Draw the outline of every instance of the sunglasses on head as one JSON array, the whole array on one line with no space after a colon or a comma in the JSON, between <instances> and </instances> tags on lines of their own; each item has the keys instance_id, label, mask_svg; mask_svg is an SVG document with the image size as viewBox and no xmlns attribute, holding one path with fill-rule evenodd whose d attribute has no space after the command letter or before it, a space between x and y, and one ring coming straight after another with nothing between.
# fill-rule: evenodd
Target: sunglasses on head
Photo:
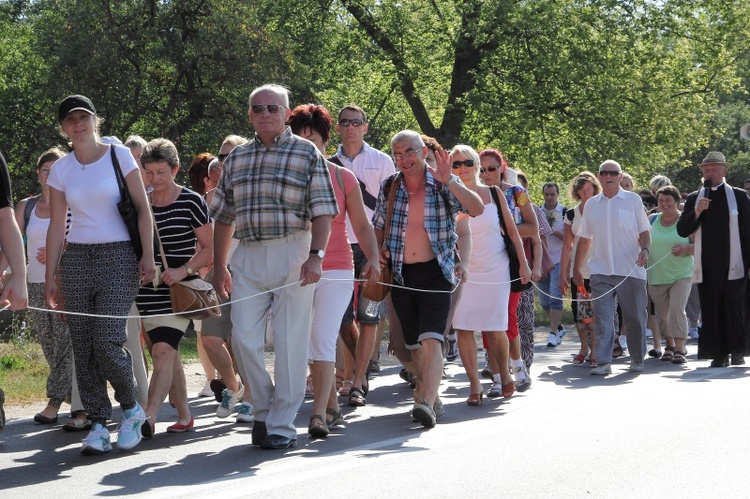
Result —
<instances>
[{"instance_id":1,"label":"sunglasses on head","mask_svg":"<svg viewBox=\"0 0 750 499\"><path fill-rule=\"evenodd\" d=\"M280 109L284 109L286 107L284 106L274 104L266 105L261 105L257 104L251 106L251 109L254 114L261 114L266 108L270 114L274 114L278 113Z\"/></svg>"},{"instance_id":2,"label":"sunglasses on head","mask_svg":"<svg viewBox=\"0 0 750 499\"><path fill-rule=\"evenodd\" d=\"M228 153L224 154L219 154L218 157L219 161L221 161L223 162L228 155Z\"/></svg>"},{"instance_id":3,"label":"sunglasses on head","mask_svg":"<svg viewBox=\"0 0 750 499\"><path fill-rule=\"evenodd\" d=\"M362 120L358 119L340 119L338 122L339 125L343 127L353 126L354 127L361 127L361 126L366 123Z\"/></svg>"},{"instance_id":4,"label":"sunglasses on head","mask_svg":"<svg viewBox=\"0 0 750 499\"><path fill-rule=\"evenodd\" d=\"M498 170L500 168L497 166L489 166L491 167L484 168L480 168L480 173L484 174L485 173L490 172L494 172Z\"/></svg>"},{"instance_id":5,"label":"sunglasses on head","mask_svg":"<svg viewBox=\"0 0 750 499\"><path fill-rule=\"evenodd\" d=\"M452 165L453 170L454 169L458 169L462 167L463 166L469 167L473 167L474 165L474 161L470 159L467 160L463 161L454 161Z\"/></svg>"},{"instance_id":6,"label":"sunglasses on head","mask_svg":"<svg viewBox=\"0 0 750 499\"><path fill-rule=\"evenodd\" d=\"M619 171L607 170L598 171L599 175L606 176L616 176L620 174L620 172Z\"/></svg>"}]
</instances>

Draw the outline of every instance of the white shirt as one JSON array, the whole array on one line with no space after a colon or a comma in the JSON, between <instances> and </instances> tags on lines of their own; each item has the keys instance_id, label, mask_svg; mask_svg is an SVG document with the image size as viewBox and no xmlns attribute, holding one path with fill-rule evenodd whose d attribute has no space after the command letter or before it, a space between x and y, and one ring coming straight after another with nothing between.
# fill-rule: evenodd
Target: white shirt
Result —
<instances>
[{"instance_id":1,"label":"white shirt","mask_svg":"<svg viewBox=\"0 0 750 499\"><path fill-rule=\"evenodd\" d=\"M50 222L49 218L43 219L38 217L36 213L37 206L34 206L29 218L25 231L27 238L27 258L28 262L27 269L27 281L30 283L45 283L45 276L46 266L38 261L36 257L39 249L46 247L46 237Z\"/></svg>"},{"instance_id":2,"label":"white shirt","mask_svg":"<svg viewBox=\"0 0 750 499\"><path fill-rule=\"evenodd\" d=\"M591 274L630 276L646 280L646 269L635 264L641 249L638 237L640 233L651 229L641 198L636 194L620 188L615 196L608 198L601 193L590 199L587 203L582 219L579 236L592 239L589 266Z\"/></svg>"},{"instance_id":3,"label":"white shirt","mask_svg":"<svg viewBox=\"0 0 750 499\"><path fill-rule=\"evenodd\" d=\"M336 155L343 165L354 173L356 177L364 183L368 192L377 199L381 183L387 178L397 171L390 156L378 150L373 148L364 142L363 147L359 154L353 159L347 158L344 154L342 145L339 146ZM347 230L349 239L352 244L358 243L357 239L350 220L347 213ZM373 211L365 205L365 209L368 219L372 219Z\"/></svg>"},{"instance_id":4,"label":"white shirt","mask_svg":"<svg viewBox=\"0 0 750 499\"><path fill-rule=\"evenodd\" d=\"M109 149L98 161L84 166L78 162L73 152L55 162L50 171L48 185L64 194L73 216L67 239L69 243L96 244L126 241L130 240L129 234L117 207L121 197L114 171ZM116 153L124 178L138 167L129 149L123 146L116 145Z\"/></svg>"},{"instance_id":5,"label":"white shirt","mask_svg":"<svg viewBox=\"0 0 750 499\"><path fill-rule=\"evenodd\" d=\"M554 220L550 224L553 231L558 231L564 233L563 206L558 203L552 210L548 210L543 205L542 207L549 222L553 216ZM563 241L553 234L552 234L547 237L547 244L549 253L552 260L555 264L560 263L562 250Z\"/></svg>"}]
</instances>

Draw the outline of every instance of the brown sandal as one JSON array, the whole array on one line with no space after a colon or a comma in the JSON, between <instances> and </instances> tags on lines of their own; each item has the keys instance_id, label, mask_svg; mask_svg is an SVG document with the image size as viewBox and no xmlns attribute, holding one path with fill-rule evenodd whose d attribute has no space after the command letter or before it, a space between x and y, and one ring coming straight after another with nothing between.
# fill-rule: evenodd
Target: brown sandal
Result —
<instances>
[{"instance_id":1,"label":"brown sandal","mask_svg":"<svg viewBox=\"0 0 750 499\"><path fill-rule=\"evenodd\" d=\"M358 387L352 387L349 394L348 405L355 407L361 407L366 406L367 402L364 393L363 389Z\"/></svg>"},{"instance_id":2,"label":"brown sandal","mask_svg":"<svg viewBox=\"0 0 750 499\"><path fill-rule=\"evenodd\" d=\"M326 438L329 433L329 429L324 417L321 415L315 414L311 416L308 428L308 432L311 437L316 438Z\"/></svg>"}]
</instances>

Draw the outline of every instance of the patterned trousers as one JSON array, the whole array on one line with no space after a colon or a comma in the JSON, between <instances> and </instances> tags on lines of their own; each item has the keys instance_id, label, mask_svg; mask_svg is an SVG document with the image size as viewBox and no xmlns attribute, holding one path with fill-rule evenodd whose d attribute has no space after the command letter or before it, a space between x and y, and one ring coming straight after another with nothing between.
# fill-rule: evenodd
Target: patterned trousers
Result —
<instances>
[{"instance_id":1,"label":"patterned trousers","mask_svg":"<svg viewBox=\"0 0 750 499\"><path fill-rule=\"evenodd\" d=\"M126 319L68 315L67 319L71 333L78 384L83 405L93 422L104 422L111 418L112 408L107 391L107 380L113 386L115 395L123 410L132 408L135 404L137 391L134 379L130 352L123 347L126 340ZM94 314L127 316L139 289L138 263L130 241L100 244L79 244L69 243L60 261L60 273L65 310Z\"/></svg>"},{"instance_id":2,"label":"patterned trousers","mask_svg":"<svg viewBox=\"0 0 750 499\"><path fill-rule=\"evenodd\" d=\"M517 309L518 327L519 333L521 340L521 357L529 370L534 360L534 324L535 320L534 299L534 288L532 287L521 292L521 295Z\"/></svg>"},{"instance_id":3,"label":"patterned trousers","mask_svg":"<svg viewBox=\"0 0 750 499\"><path fill-rule=\"evenodd\" d=\"M42 349L50 370L46 385L46 393L50 405L59 408L63 402L70 397L71 392L73 368L73 352L70 332L67 323L57 320L52 313L35 310L29 310L31 324ZM44 292L44 283L28 283L29 306L45 309Z\"/></svg>"}]
</instances>

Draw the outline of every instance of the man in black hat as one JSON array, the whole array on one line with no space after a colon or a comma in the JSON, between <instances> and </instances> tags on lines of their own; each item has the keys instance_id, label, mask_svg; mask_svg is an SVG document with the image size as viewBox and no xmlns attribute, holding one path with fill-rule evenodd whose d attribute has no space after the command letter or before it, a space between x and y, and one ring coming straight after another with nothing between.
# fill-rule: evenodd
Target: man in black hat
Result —
<instances>
[{"instance_id":1,"label":"man in black hat","mask_svg":"<svg viewBox=\"0 0 750 499\"><path fill-rule=\"evenodd\" d=\"M750 267L750 199L746 191L728 185L725 180L728 164L723 154L710 151L701 164L704 181L704 187L690 194L686 201L683 212L677 224L677 233L684 238L695 232L695 245L693 282L698 284L703 323L698 342L698 359L712 359L711 367L725 367L731 365L744 365L748 347L745 311L745 300L748 271Z\"/></svg>"}]
</instances>

